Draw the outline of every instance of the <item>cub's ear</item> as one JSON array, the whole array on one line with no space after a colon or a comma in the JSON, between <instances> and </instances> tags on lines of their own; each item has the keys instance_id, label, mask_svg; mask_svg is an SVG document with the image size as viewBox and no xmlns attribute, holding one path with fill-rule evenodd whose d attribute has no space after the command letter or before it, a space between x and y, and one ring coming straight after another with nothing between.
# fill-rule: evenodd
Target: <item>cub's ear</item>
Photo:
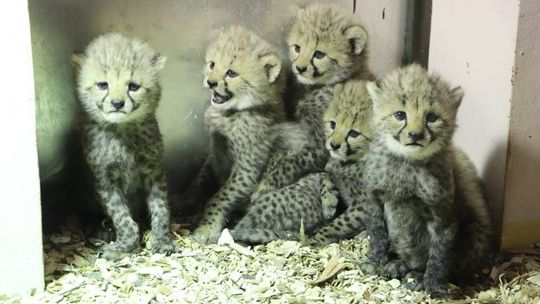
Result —
<instances>
[{"instance_id":1,"label":"cub's ear","mask_svg":"<svg viewBox=\"0 0 540 304\"><path fill-rule=\"evenodd\" d=\"M154 66L158 71L163 69L165 65L166 59L167 58L158 53L157 53L152 57L151 62L152 66Z\"/></svg>"},{"instance_id":2,"label":"cub's ear","mask_svg":"<svg viewBox=\"0 0 540 304\"><path fill-rule=\"evenodd\" d=\"M278 77L281 70L281 61L279 57L275 54L272 53L264 55L261 58L262 63L264 66L269 82L269 83L273 83L277 78Z\"/></svg>"},{"instance_id":3,"label":"cub's ear","mask_svg":"<svg viewBox=\"0 0 540 304\"><path fill-rule=\"evenodd\" d=\"M371 99L374 104L376 104L378 101L381 93L381 89L377 83L375 82L367 82L366 87L366 88Z\"/></svg>"},{"instance_id":4,"label":"cub's ear","mask_svg":"<svg viewBox=\"0 0 540 304\"><path fill-rule=\"evenodd\" d=\"M86 55L85 57L84 53L76 52L74 53L72 53L70 57L70 62L72 66L76 71L80 71L80 70L86 59Z\"/></svg>"},{"instance_id":5,"label":"cub's ear","mask_svg":"<svg viewBox=\"0 0 540 304\"><path fill-rule=\"evenodd\" d=\"M351 46L351 50L354 55L360 55L365 48L367 43L368 37L367 33L364 28L358 25L352 25L346 29L343 33L348 40Z\"/></svg>"},{"instance_id":6,"label":"cub's ear","mask_svg":"<svg viewBox=\"0 0 540 304\"><path fill-rule=\"evenodd\" d=\"M456 87L449 92L449 100L453 106L457 109L460 105L464 96L464 90L460 87Z\"/></svg>"}]
</instances>

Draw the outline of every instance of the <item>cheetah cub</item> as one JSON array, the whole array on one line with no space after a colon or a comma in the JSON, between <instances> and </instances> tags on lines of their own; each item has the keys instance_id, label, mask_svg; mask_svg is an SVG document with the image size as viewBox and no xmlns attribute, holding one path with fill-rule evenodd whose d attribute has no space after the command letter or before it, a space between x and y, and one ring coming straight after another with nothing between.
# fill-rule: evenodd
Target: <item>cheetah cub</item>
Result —
<instances>
[{"instance_id":1,"label":"cheetah cub","mask_svg":"<svg viewBox=\"0 0 540 304\"><path fill-rule=\"evenodd\" d=\"M342 84L336 84L333 99L324 115L324 121L326 137L326 148L330 154L330 159L326 165L326 169L339 193L347 209L328 224L320 229L313 237L311 241L312 245L325 245L354 235L365 229L365 218L370 215L371 211L368 205L363 204L365 197L363 174L365 167L365 157L372 139L372 118L373 114L372 103L366 88L367 81L352 80Z\"/></svg>"},{"instance_id":2,"label":"cheetah cub","mask_svg":"<svg viewBox=\"0 0 540 304\"><path fill-rule=\"evenodd\" d=\"M263 243L278 239L297 239L301 221L307 234L310 235L326 224L313 238L313 245L326 244L347 236L362 229L362 223L359 219L363 214L362 205L357 202L362 190L361 180L364 164L362 157L367 149L371 136L371 121L372 107L366 87L366 81L351 80L343 84L339 83L334 86L332 99L324 116L326 139L326 147L330 152L331 158L326 167L327 173L311 173L286 187L266 193L252 203L247 213L231 232L233 239L253 243ZM346 212L330 222L335 214L338 202L335 186L343 197L348 208Z\"/></svg>"},{"instance_id":3,"label":"cheetah cub","mask_svg":"<svg viewBox=\"0 0 540 304\"><path fill-rule=\"evenodd\" d=\"M128 38L116 33L101 35L90 43L83 54L73 54L72 60L77 70L77 90L82 109L82 129L83 153L91 173L97 196L106 214L111 218L116 234L116 241L102 247L104 258L117 259L139 247L139 228L132 216L139 204L138 200L143 192L151 220L151 227L153 236L151 246L154 252L169 253L174 250L169 229L169 215L166 179L162 166L163 145L155 114L160 98L161 89L158 80L158 72L164 67L165 59L140 40Z\"/></svg>"},{"instance_id":4,"label":"cheetah cub","mask_svg":"<svg viewBox=\"0 0 540 304\"><path fill-rule=\"evenodd\" d=\"M365 181L368 199L365 204L373 206L374 210L366 223L371 240L370 262L363 264L363 269L368 272L377 271L388 277L400 277L414 280L405 280L407 286L415 290L424 289L434 297L447 296L447 283L449 279L462 278L478 269L486 259L491 247L491 226L486 204L482 193L479 179L471 162L463 152L453 146L452 139L456 126L456 115L463 96L463 91L460 87L452 89L438 75L430 75L420 65L412 65L400 69L388 75L380 84L370 83L367 88L374 104L374 140L366 159Z\"/></svg>"},{"instance_id":5,"label":"cheetah cub","mask_svg":"<svg viewBox=\"0 0 540 304\"><path fill-rule=\"evenodd\" d=\"M324 148L325 136L322 121L323 115L332 97L334 85L352 78L361 79L373 79L372 75L367 66L367 34L362 27L354 23L337 6L314 4L298 12L295 22L288 36L289 56L292 62L292 70L298 82L301 93L294 102L296 106L294 117L309 133L313 142L297 153L286 153L278 152L273 158L278 159L270 164L255 192L253 198L257 199L264 193L287 186L309 173L322 171L328 159L328 152Z\"/></svg>"},{"instance_id":6,"label":"cheetah cub","mask_svg":"<svg viewBox=\"0 0 540 304\"><path fill-rule=\"evenodd\" d=\"M230 213L247 201L267 164L270 152L276 142L276 129L286 116L281 96L284 86L284 76L281 72L281 61L273 47L253 33L239 26L234 26L220 33L216 41L208 47L206 55L206 65L204 71L204 86L212 91L211 103L205 113L205 120L210 136L210 153L194 184L199 190L190 189L191 194L206 190L204 186L211 178L215 179L220 188L207 202L201 222L194 232L194 238L202 242L216 242L223 229Z\"/></svg>"}]
</instances>

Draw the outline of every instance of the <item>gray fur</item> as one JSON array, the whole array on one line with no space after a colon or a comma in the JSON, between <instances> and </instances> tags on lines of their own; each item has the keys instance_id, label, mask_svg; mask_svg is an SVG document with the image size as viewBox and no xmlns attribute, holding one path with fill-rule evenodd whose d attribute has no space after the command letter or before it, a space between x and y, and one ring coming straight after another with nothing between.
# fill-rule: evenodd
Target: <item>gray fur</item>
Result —
<instances>
[{"instance_id":1,"label":"gray fur","mask_svg":"<svg viewBox=\"0 0 540 304\"><path fill-rule=\"evenodd\" d=\"M84 111L82 115L82 127L83 154L90 169L97 196L106 214L111 218L116 234L116 241L102 247L103 255L110 259L117 259L139 247L139 227L134 219L134 215L140 208L142 194L147 205L150 218L153 237L151 247L156 252L171 253L174 249L169 229L169 215L166 179L162 165L163 146L159 129L155 116L155 110L160 98L160 89L157 79L157 73L162 67L164 59L156 67L155 53L145 44L137 40L124 37L118 34L107 34L99 37L90 44L86 52L75 59L78 69L78 92ZM124 114L109 111L114 100L123 100L127 104L119 110L125 110ZM142 87L135 91L129 90L126 82L136 82ZM98 82L108 82L108 89L96 88Z\"/></svg>"}]
</instances>

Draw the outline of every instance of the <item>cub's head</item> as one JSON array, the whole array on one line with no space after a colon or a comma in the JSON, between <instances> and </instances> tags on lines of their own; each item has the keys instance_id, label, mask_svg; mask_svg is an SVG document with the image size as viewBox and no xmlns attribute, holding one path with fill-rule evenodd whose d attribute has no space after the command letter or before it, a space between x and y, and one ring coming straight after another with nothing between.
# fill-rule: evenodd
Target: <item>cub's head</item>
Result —
<instances>
[{"instance_id":1,"label":"cub's head","mask_svg":"<svg viewBox=\"0 0 540 304\"><path fill-rule=\"evenodd\" d=\"M427 71L418 65L414 64L397 70L388 75L380 84L369 83L367 87L374 104L375 122L377 136L392 153L413 160L427 160L432 156L450 143L456 126L456 114L464 93L460 87L450 89L449 85L437 75L429 75Z\"/></svg>"},{"instance_id":2,"label":"cub's head","mask_svg":"<svg viewBox=\"0 0 540 304\"><path fill-rule=\"evenodd\" d=\"M234 26L218 34L217 38L208 48L206 54L206 63L204 69L204 77L203 86L212 90L211 105L225 109L235 109L240 110L252 107L265 102L277 102L284 85L284 78L281 72L281 60L272 46L253 33L239 26Z\"/></svg>"},{"instance_id":3,"label":"cub's head","mask_svg":"<svg viewBox=\"0 0 540 304\"><path fill-rule=\"evenodd\" d=\"M372 135L371 120L372 122L372 104L366 88L366 81L351 80L343 84L336 84L334 88L334 96L327 110L324 115L324 119L326 136L326 147L330 153L331 157L341 160L354 159L362 156L369 146Z\"/></svg>"},{"instance_id":4,"label":"cub's head","mask_svg":"<svg viewBox=\"0 0 540 304\"><path fill-rule=\"evenodd\" d=\"M77 89L80 100L84 109L93 119L102 123L122 123L143 118L154 113L158 104L160 96L160 87L158 83L158 73L164 66L166 59L158 54L147 44L139 40L125 37L117 33L109 33L98 37L89 44L84 53L72 55L72 62L77 71L78 88Z\"/></svg>"},{"instance_id":5,"label":"cub's head","mask_svg":"<svg viewBox=\"0 0 540 304\"><path fill-rule=\"evenodd\" d=\"M292 62L292 70L299 82L307 85L336 83L351 77L357 70L363 68L365 59L366 54L367 33L361 26L353 24L346 15L334 6L328 5L315 4L299 11L295 22L288 37L289 55Z\"/></svg>"}]
</instances>

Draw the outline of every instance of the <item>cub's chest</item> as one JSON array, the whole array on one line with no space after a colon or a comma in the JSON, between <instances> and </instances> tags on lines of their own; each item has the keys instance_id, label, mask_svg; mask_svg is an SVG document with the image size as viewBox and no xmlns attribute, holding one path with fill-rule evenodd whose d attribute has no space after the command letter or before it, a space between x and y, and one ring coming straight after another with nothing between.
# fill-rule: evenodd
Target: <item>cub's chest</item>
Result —
<instances>
[{"instance_id":1,"label":"cub's chest","mask_svg":"<svg viewBox=\"0 0 540 304\"><path fill-rule=\"evenodd\" d=\"M123 167L131 167L138 161L140 161L143 147L140 147L142 140L136 137L138 136L127 137L108 131L92 131L88 133L87 140L88 145L87 150L87 154L90 162L93 163L104 166L111 164L121 165Z\"/></svg>"},{"instance_id":2,"label":"cub's chest","mask_svg":"<svg viewBox=\"0 0 540 304\"><path fill-rule=\"evenodd\" d=\"M247 111L230 112L224 111L217 111L209 108L205 114L206 124L211 134L219 134L226 138L233 145L237 142L243 142L251 138L262 136L265 132L270 130L270 125L272 124L272 120L261 115Z\"/></svg>"},{"instance_id":3,"label":"cub's chest","mask_svg":"<svg viewBox=\"0 0 540 304\"><path fill-rule=\"evenodd\" d=\"M383 158L369 162L365 177L371 189L387 199L400 201L426 197L432 191L440 187L438 178L432 174L428 168L405 162L397 162Z\"/></svg>"}]
</instances>

